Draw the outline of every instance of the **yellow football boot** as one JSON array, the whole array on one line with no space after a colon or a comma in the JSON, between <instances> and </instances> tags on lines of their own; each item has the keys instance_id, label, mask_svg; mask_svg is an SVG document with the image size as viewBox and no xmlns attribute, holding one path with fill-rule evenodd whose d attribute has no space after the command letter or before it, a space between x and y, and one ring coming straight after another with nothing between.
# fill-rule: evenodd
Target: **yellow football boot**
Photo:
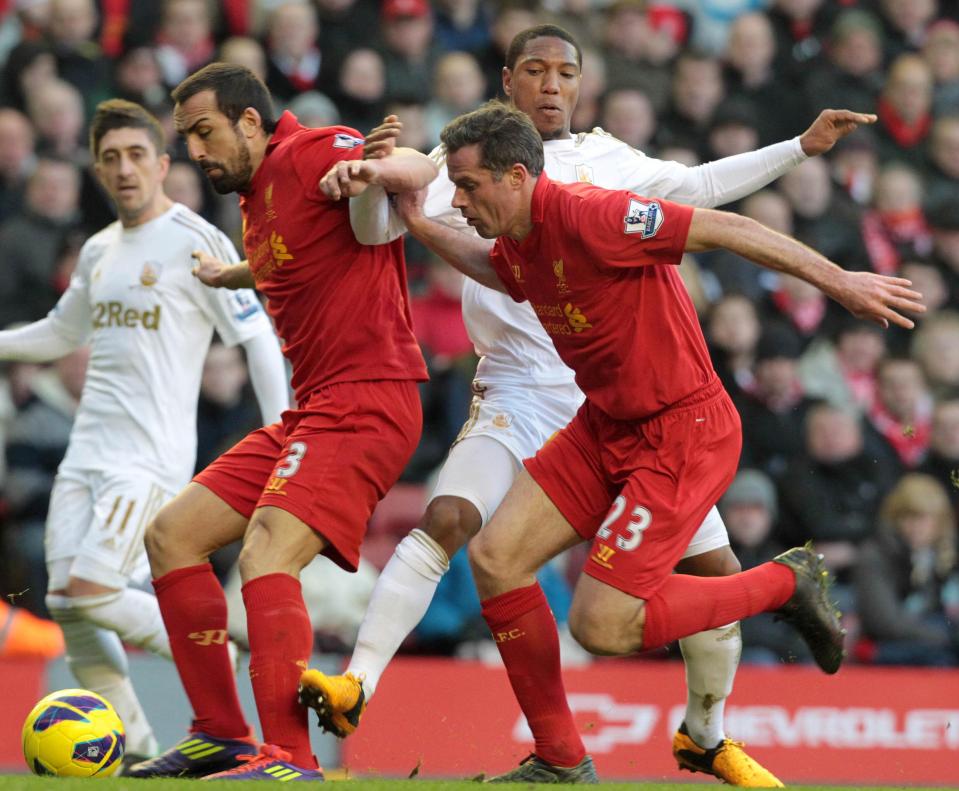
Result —
<instances>
[{"instance_id":1,"label":"yellow football boot","mask_svg":"<svg viewBox=\"0 0 959 791\"><path fill-rule=\"evenodd\" d=\"M781 788L785 785L745 752L742 743L725 739L714 748L706 749L698 745L689 735L684 722L674 736L672 750L680 769L711 774L732 786L755 788Z\"/></svg>"},{"instance_id":2,"label":"yellow football boot","mask_svg":"<svg viewBox=\"0 0 959 791\"><path fill-rule=\"evenodd\" d=\"M329 676L317 670L308 669L301 676L298 690L300 703L316 711L320 728L343 739L355 731L366 705L366 701L361 679L351 674Z\"/></svg>"}]
</instances>

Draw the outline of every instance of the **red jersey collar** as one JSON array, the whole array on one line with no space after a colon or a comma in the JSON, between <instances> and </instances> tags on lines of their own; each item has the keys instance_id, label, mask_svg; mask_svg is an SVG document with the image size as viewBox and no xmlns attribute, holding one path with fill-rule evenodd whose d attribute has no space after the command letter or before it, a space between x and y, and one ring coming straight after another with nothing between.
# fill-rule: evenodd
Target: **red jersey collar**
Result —
<instances>
[{"instance_id":1,"label":"red jersey collar","mask_svg":"<svg viewBox=\"0 0 959 791\"><path fill-rule=\"evenodd\" d=\"M283 112L278 120L276 128L272 134L267 146L267 153L285 139L301 128L296 116L287 110Z\"/></svg>"}]
</instances>

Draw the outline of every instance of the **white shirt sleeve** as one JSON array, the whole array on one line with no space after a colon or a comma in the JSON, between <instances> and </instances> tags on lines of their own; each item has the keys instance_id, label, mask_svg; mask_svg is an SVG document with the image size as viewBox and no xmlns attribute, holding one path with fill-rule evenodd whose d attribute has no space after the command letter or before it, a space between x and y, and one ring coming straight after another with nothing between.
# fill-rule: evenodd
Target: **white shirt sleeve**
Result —
<instances>
[{"instance_id":1,"label":"white shirt sleeve","mask_svg":"<svg viewBox=\"0 0 959 791\"><path fill-rule=\"evenodd\" d=\"M285 363L276 336L271 332L256 335L243 342L251 381L260 409L264 425L268 425L278 421L282 412L290 408L290 393Z\"/></svg>"},{"instance_id":2,"label":"white shirt sleeve","mask_svg":"<svg viewBox=\"0 0 959 791\"><path fill-rule=\"evenodd\" d=\"M59 333L53 320L49 317L15 329L0 331L0 359L30 362L43 362L58 359L68 354L80 345Z\"/></svg>"},{"instance_id":3,"label":"white shirt sleeve","mask_svg":"<svg viewBox=\"0 0 959 791\"><path fill-rule=\"evenodd\" d=\"M802 162L807 158L797 138L693 167L689 167L680 163L655 159L638 152L636 160L623 162L623 167L629 169L628 179L636 182L629 188L641 194L664 198L698 207L711 208L737 200L767 185Z\"/></svg>"},{"instance_id":4,"label":"white shirt sleeve","mask_svg":"<svg viewBox=\"0 0 959 791\"><path fill-rule=\"evenodd\" d=\"M208 287L196 280L196 285L199 290L201 306L209 316L225 345L230 346L242 343L259 334L267 332L272 334L272 327L254 291L250 289L238 289L234 290ZM222 232L216 230L216 240L207 241L206 236L197 236L196 241L197 247L222 260L232 263L238 263L240 259L233 245Z\"/></svg>"}]
</instances>

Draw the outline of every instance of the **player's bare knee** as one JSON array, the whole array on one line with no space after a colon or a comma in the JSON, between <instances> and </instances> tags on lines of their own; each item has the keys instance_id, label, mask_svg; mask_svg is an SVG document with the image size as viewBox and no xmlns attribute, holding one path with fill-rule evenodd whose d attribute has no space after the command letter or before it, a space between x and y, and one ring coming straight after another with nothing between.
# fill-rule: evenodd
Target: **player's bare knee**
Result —
<instances>
[{"instance_id":1,"label":"player's bare knee","mask_svg":"<svg viewBox=\"0 0 959 791\"><path fill-rule=\"evenodd\" d=\"M482 589L484 581L508 580L514 573L507 556L505 556L495 541L488 540L483 531L468 544L468 555L472 571L478 586Z\"/></svg>"},{"instance_id":2,"label":"player's bare knee","mask_svg":"<svg viewBox=\"0 0 959 791\"><path fill-rule=\"evenodd\" d=\"M473 538L478 533L482 523L479 515L471 504L459 498L439 497L431 501L418 527L440 545L450 558Z\"/></svg>"},{"instance_id":3,"label":"player's bare knee","mask_svg":"<svg viewBox=\"0 0 959 791\"><path fill-rule=\"evenodd\" d=\"M738 573L742 570L740 561L728 545L721 548L683 559L676 565L676 571L680 573L703 577L715 577L728 576Z\"/></svg>"},{"instance_id":4,"label":"player's bare knee","mask_svg":"<svg viewBox=\"0 0 959 791\"><path fill-rule=\"evenodd\" d=\"M569 614L569 627L571 635L586 650L594 655L605 656L619 656L631 654L638 650L641 646L643 611L641 604L635 612L623 613L610 613L600 603L578 600L575 596Z\"/></svg>"}]
</instances>

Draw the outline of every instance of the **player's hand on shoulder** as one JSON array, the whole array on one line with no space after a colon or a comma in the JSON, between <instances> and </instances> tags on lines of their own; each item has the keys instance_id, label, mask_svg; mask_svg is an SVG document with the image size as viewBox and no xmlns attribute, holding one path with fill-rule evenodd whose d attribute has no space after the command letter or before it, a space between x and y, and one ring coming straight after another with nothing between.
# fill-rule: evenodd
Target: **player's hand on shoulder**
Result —
<instances>
[{"instance_id":1,"label":"player's hand on shoulder","mask_svg":"<svg viewBox=\"0 0 959 791\"><path fill-rule=\"evenodd\" d=\"M320 190L330 199L336 201L342 198L355 197L363 192L374 181L376 174L377 160L344 160L336 163L320 180Z\"/></svg>"},{"instance_id":2,"label":"player's hand on shoulder","mask_svg":"<svg viewBox=\"0 0 959 791\"><path fill-rule=\"evenodd\" d=\"M206 252L201 250L195 250L191 255L195 262L191 273L207 286L216 287L221 287L221 277L228 264L212 256Z\"/></svg>"},{"instance_id":3,"label":"player's hand on shoulder","mask_svg":"<svg viewBox=\"0 0 959 791\"><path fill-rule=\"evenodd\" d=\"M391 114L385 117L382 123L369 132L365 138L363 154L363 159L381 159L390 155L396 146L396 141L402 130L403 125L396 115Z\"/></svg>"},{"instance_id":4,"label":"player's hand on shoulder","mask_svg":"<svg viewBox=\"0 0 959 791\"><path fill-rule=\"evenodd\" d=\"M885 276L870 272L847 272L843 272L843 282L834 297L856 317L877 323L887 328L891 323L911 330L915 323L904 314L920 314L926 311L921 294L911 288L912 282L903 278Z\"/></svg>"},{"instance_id":5,"label":"player's hand on shoulder","mask_svg":"<svg viewBox=\"0 0 959 791\"><path fill-rule=\"evenodd\" d=\"M815 121L800 137L800 143L804 153L808 156L815 156L823 154L832 149L836 142L852 132L860 126L875 123L877 119L877 115L860 113L847 110L826 109L822 111Z\"/></svg>"}]
</instances>

